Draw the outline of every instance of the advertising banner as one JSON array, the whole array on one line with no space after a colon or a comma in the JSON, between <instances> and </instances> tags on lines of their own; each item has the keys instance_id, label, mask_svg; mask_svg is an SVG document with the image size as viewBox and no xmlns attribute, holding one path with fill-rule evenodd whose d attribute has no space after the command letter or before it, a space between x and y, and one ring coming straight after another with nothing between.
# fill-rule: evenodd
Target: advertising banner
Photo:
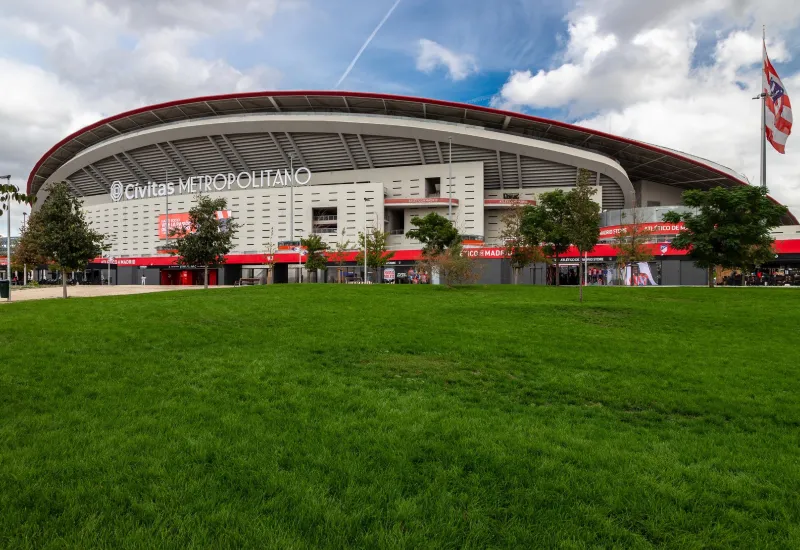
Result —
<instances>
[{"instance_id":1,"label":"advertising banner","mask_svg":"<svg viewBox=\"0 0 800 550\"><path fill-rule=\"evenodd\" d=\"M178 212L174 213L170 212L169 218L170 233L177 231L190 231L191 224L188 212ZM167 220L167 215L161 214L158 220L158 234L160 240L167 240L167 230L166 226ZM225 220L230 219L230 210L216 212L216 218L222 221L221 228L225 230Z\"/></svg>"},{"instance_id":2,"label":"advertising banner","mask_svg":"<svg viewBox=\"0 0 800 550\"><path fill-rule=\"evenodd\" d=\"M627 286L658 286L652 275L649 264L645 262L639 262L626 267L624 284Z\"/></svg>"},{"instance_id":3,"label":"advertising banner","mask_svg":"<svg viewBox=\"0 0 800 550\"><path fill-rule=\"evenodd\" d=\"M640 230L649 232L654 235L673 235L678 233L686 227L681 223L653 222L655 223L642 223L638 224ZM632 225L618 225L614 226L608 226L600 228L600 239L606 239L615 237L620 234L623 230L633 227Z\"/></svg>"}]
</instances>

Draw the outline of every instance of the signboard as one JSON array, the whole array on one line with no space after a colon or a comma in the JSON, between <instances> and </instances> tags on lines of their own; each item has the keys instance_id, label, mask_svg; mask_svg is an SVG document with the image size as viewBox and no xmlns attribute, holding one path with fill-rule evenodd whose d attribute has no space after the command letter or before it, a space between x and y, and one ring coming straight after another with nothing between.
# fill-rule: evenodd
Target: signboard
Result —
<instances>
[{"instance_id":1,"label":"signboard","mask_svg":"<svg viewBox=\"0 0 800 550\"><path fill-rule=\"evenodd\" d=\"M681 223L653 222L655 223L643 223L637 224L640 230L649 232L654 235L673 235L678 233L686 227ZM600 239L614 238L622 232L622 231L633 227L632 223L627 225L608 226L600 229Z\"/></svg>"},{"instance_id":2,"label":"signboard","mask_svg":"<svg viewBox=\"0 0 800 550\"><path fill-rule=\"evenodd\" d=\"M385 268L384 271L384 279L387 281L394 281L396 276L396 273L394 268Z\"/></svg>"},{"instance_id":3,"label":"signboard","mask_svg":"<svg viewBox=\"0 0 800 550\"><path fill-rule=\"evenodd\" d=\"M169 224L170 234L174 231L190 231L191 225L188 212L169 213ZM167 240L167 215L161 214L158 220L158 234L160 240ZM222 228L224 229L224 220L230 219L230 211L226 210L216 212L217 219L223 220Z\"/></svg>"},{"instance_id":4,"label":"signboard","mask_svg":"<svg viewBox=\"0 0 800 550\"><path fill-rule=\"evenodd\" d=\"M284 187L298 185L303 186L309 183L311 176L310 170L304 166L293 171L287 170L268 170L234 173L220 173L213 175L202 175L192 176L185 179L179 177L177 182L156 183L151 181L143 186L132 184L125 185L119 180L113 181L110 190L111 199L115 202L170 196L177 194L189 194L218 192L236 190Z\"/></svg>"}]
</instances>

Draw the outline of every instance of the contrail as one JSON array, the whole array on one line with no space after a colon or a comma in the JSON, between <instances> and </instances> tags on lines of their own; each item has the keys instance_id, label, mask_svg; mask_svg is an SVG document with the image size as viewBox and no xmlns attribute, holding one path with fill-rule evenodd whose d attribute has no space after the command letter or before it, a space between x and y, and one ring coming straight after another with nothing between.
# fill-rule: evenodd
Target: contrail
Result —
<instances>
[{"instance_id":1,"label":"contrail","mask_svg":"<svg viewBox=\"0 0 800 550\"><path fill-rule=\"evenodd\" d=\"M392 14L402 0L396 0L385 16L369 36L336 84L334 89L338 89L341 84L349 74L359 59L362 54L382 27Z\"/></svg>"}]
</instances>

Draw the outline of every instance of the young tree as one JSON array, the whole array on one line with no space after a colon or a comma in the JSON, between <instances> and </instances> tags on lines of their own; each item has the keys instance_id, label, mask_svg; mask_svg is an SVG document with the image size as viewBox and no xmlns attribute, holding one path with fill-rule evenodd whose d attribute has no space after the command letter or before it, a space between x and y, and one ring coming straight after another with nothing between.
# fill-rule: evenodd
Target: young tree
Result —
<instances>
[{"instance_id":1,"label":"young tree","mask_svg":"<svg viewBox=\"0 0 800 550\"><path fill-rule=\"evenodd\" d=\"M567 229L567 221L569 209L567 194L560 190L541 194L538 205L525 207L521 226L523 234L532 242L538 238L542 244L544 253L548 256L555 258L556 273L555 280L556 287L560 285L560 256L566 252L571 244Z\"/></svg>"},{"instance_id":2,"label":"young tree","mask_svg":"<svg viewBox=\"0 0 800 550\"><path fill-rule=\"evenodd\" d=\"M410 230L406 233L406 237L418 240L423 246L423 254L438 254L446 249L455 245L460 244L460 234L451 221L440 215L432 212L422 218L415 216L411 219L411 224L416 228Z\"/></svg>"},{"instance_id":3,"label":"young tree","mask_svg":"<svg viewBox=\"0 0 800 550\"><path fill-rule=\"evenodd\" d=\"M350 247L351 243L350 240L345 240L345 230L343 227L341 234L341 240L336 243L334 251L330 253L330 258L337 266L337 282L342 283L342 270L350 251Z\"/></svg>"},{"instance_id":4,"label":"young tree","mask_svg":"<svg viewBox=\"0 0 800 550\"><path fill-rule=\"evenodd\" d=\"M502 216L504 227L501 234L505 254L508 258L513 272L514 284L518 284L518 275L523 268L531 263L544 261L545 257L541 247L541 236L531 237L523 232L523 223L525 212L521 206L515 206Z\"/></svg>"},{"instance_id":5,"label":"young tree","mask_svg":"<svg viewBox=\"0 0 800 550\"><path fill-rule=\"evenodd\" d=\"M272 227L270 227L269 235L267 243L265 247L265 254L264 263L267 267L267 284L274 284L274 268L276 261L277 246L274 240L274 231Z\"/></svg>"},{"instance_id":6,"label":"young tree","mask_svg":"<svg viewBox=\"0 0 800 550\"><path fill-rule=\"evenodd\" d=\"M446 284L448 280L446 269L456 258L445 254L446 250L458 247L458 256L461 257L461 236L452 222L439 214L432 212L422 218L415 216L411 219L411 224L416 227L406 232L407 237L420 241L423 245L422 253L423 259L420 265L430 274L441 273Z\"/></svg>"},{"instance_id":7,"label":"young tree","mask_svg":"<svg viewBox=\"0 0 800 550\"><path fill-rule=\"evenodd\" d=\"M684 205L695 208L696 212L679 213L674 211L666 214L664 220L671 223L683 222L685 227L672 242L672 247L681 250L687 250L697 266L708 270L708 287L713 286L715 266L730 268L748 266L768 258L771 253L774 240L771 235L771 229L780 225L782 216L787 212L786 208L773 202L768 198L766 189L753 186L743 186L730 189L719 187L707 191L693 190L685 191L682 196Z\"/></svg>"},{"instance_id":8,"label":"young tree","mask_svg":"<svg viewBox=\"0 0 800 550\"><path fill-rule=\"evenodd\" d=\"M383 269L386 265L394 256L395 252L387 250L387 241L390 234L374 228L371 232L367 234L367 254L368 266L374 266L378 271L379 282L382 282ZM364 265L364 253L362 249L356 256L356 261L358 265ZM362 231L359 234L359 242L364 242L364 235Z\"/></svg>"},{"instance_id":9,"label":"young tree","mask_svg":"<svg viewBox=\"0 0 800 550\"><path fill-rule=\"evenodd\" d=\"M311 273L327 267L327 258L324 252L327 250L327 244L322 240L321 236L312 233L306 237L301 239L301 246L306 249L306 259L305 268L309 273L309 282Z\"/></svg>"},{"instance_id":10,"label":"young tree","mask_svg":"<svg viewBox=\"0 0 800 550\"><path fill-rule=\"evenodd\" d=\"M227 201L223 198L213 199L206 195L198 194L196 198L197 204L189 210L189 230L178 229L171 232L171 236L175 237L175 253L179 258L180 263L185 265L204 266L204 288L208 288L208 273L209 267L215 267L225 263L225 255L230 252L235 235L239 225L233 218L223 219L218 219L216 212L226 209Z\"/></svg>"},{"instance_id":11,"label":"young tree","mask_svg":"<svg viewBox=\"0 0 800 550\"><path fill-rule=\"evenodd\" d=\"M592 199L597 189L590 185L591 171L581 168L578 177L577 186L567 194L568 210L568 236L570 241L579 251L583 255L592 250L596 245L599 239L600 209L599 204ZM582 302L583 298L584 262L579 260L579 301Z\"/></svg>"},{"instance_id":12,"label":"young tree","mask_svg":"<svg viewBox=\"0 0 800 550\"><path fill-rule=\"evenodd\" d=\"M464 255L462 245L458 243L440 252L425 254L417 264L417 270L430 274L435 271L442 274L442 281L449 289L455 285L475 283L478 279L480 274L473 259Z\"/></svg>"},{"instance_id":13,"label":"young tree","mask_svg":"<svg viewBox=\"0 0 800 550\"><path fill-rule=\"evenodd\" d=\"M40 222L38 212L33 212L28 219L27 226L21 232L20 238L13 250L12 260L12 264L23 267L30 266L33 268L47 263L47 259L43 255L39 246L35 239L36 232L38 231L37 227ZM29 229L33 226L33 230Z\"/></svg>"},{"instance_id":14,"label":"young tree","mask_svg":"<svg viewBox=\"0 0 800 550\"><path fill-rule=\"evenodd\" d=\"M612 247L616 250L617 256L616 262L618 269L623 269L631 263L646 262L653 258L648 245L653 232L641 223L638 209L634 208L632 212L632 224L625 224L625 215L623 214L621 221L623 226L619 234L615 236L612 243Z\"/></svg>"},{"instance_id":15,"label":"young tree","mask_svg":"<svg viewBox=\"0 0 800 550\"><path fill-rule=\"evenodd\" d=\"M48 190L49 194L39 210L32 216L26 233L33 242L32 248L44 259L57 263L61 272L63 297L67 299L67 272L83 270L90 260L101 255L104 249L105 236L93 230L85 220L80 201L71 193L66 182L50 184Z\"/></svg>"}]
</instances>

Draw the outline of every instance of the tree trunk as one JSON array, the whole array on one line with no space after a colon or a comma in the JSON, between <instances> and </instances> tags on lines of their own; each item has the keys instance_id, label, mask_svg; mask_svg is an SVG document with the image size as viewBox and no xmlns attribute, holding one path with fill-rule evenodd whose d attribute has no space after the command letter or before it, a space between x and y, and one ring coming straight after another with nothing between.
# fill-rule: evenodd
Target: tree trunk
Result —
<instances>
[{"instance_id":1,"label":"tree trunk","mask_svg":"<svg viewBox=\"0 0 800 550\"><path fill-rule=\"evenodd\" d=\"M516 285L518 284L518 270L517 268L512 266L513 276L513 284Z\"/></svg>"},{"instance_id":2,"label":"tree trunk","mask_svg":"<svg viewBox=\"0 0 800 550\"><path fill-rule=\"evenodd\" d=\"M556 287L560 286L560 259L558 254L556 254L556 270L555 277Z\"/></svg>"},{"instance_id":3,"label":"tree trunk","mask_svg":"<svg viewBox=\"0 0 800 550\"><path fill-rule=\"evenodd\" d=\"M708 287L711 288L714 286L714 267L712 266L708 268Z\"/></svg>"},{"instance_id":4,"label":"tree trunk","mask_svg":"<svg viewBox=\"0 0 800 550\"><path fill-rule=\"evenodd\" d=\"M207 289L208 289L208 266L205 266L204 271L204 288Z\"/></svg>"},{"instance_id":5,"label":"tree trunk","mask_svg":"<svg viewBox=\"0 0 800 550\"><path fill-rule=\"evenodd\" d=\"M66 280L67 273L65 269L62 269L61 274L62 272L62 285L63 297L65 300L68 296L67 295L67 278Z\"/></svg>"},{"instance_id":6,"label":"tree trunk","mask_svg":"<svg viewBox=\"0 0 800 550\"><path fill-rule=\"evenodd\" d=\"M583 285L584 281L583 272L584 266L583 262L579 262L579 302L581 302L582 304L583 298Z\"/></svg>"}]
</instances>

